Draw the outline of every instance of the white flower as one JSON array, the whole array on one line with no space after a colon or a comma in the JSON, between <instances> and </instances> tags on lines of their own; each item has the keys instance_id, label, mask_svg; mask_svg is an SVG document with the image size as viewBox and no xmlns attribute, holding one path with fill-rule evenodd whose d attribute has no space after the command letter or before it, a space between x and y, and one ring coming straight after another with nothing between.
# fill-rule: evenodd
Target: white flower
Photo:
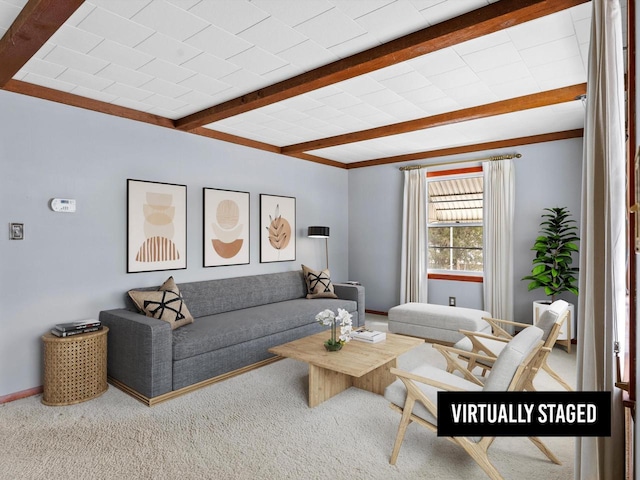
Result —
<instances>
[{"instance_id":1,"label":"white flower","mask_svg":"<svg viewBox=\"0 0 640 480\"><path fill-rule=\"evenodd\" d=\"M349 342L351 339L350 332L351 334L352 329L351 325L341 326L341 328L339 340L345 343Z\"/></svg>"},{"instance_id":2,"label":"white flower","mask_svg":"<svg viewBox=\"0 0 640 480\"><path fill-rule=\"evenodd\" d=\"M329 326L333 324L335 320L335 315L331 310L327 309L326 309L316 315L315 319L321 324Z\"/></svg>"},{"instance_id":3,"label":"white flower","mask_svg":"<svg viewBox=\"0 0 640 480\"><path fill-rule=\"evenodd\" d=\"M338 314L336 318L336 320L340 321L340 324L344 326L347 325L352 325L352 315L347 311L344 309L338 308Z\"/></svg>"},{"instance_id":4,"label":"white flower","mask_svg":"<svg viewBox=\"0 0 640 480\"><path fill-rule=\"evenodd\" d=\"M332 341L334 342L338 341L343 344L349 342L351 338L350 334L352 330L352 315L345 309L338 308L338 315L336 316L333 311L326 309L317 314L315 318L318 322L326 326L331 326L332 332ZM340 324L340 334L338 339L335 338L337 333L337 325Z\"/></svg>"}]
</instances>

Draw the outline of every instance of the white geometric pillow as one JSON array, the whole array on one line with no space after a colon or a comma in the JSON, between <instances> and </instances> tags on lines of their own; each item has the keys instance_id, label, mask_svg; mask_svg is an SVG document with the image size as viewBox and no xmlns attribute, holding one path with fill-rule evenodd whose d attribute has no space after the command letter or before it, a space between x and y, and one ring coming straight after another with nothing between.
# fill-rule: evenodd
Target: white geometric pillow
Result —
<instances>
[{"instance_id":1,"label":"white geometric pillow","mask_svg":"<svg viewBox=\"0 0 640 480\"><path fill-rule=\"evenodd\" d=\"M330 271L327 269L320 271L314 270L304 265L302 265L303 272L307 287L307 294L306 298L310 299L319 298L338 298L334 292L334 288L330 278Z\"/></svg>"},{"instance_id":2,"label":"white geometric pillow","mask_svg":"<svg viewBox=\"0 0 640 480\"><path fill-rule=\"evenodd\" d=\"M147 316L168 322L173 330L179 327L193 322L194 320L187 307L173 278L169 277L159 288L157 291L145 291L131 290L127 293L139 310Z\"/></svg>"}]
</instances>

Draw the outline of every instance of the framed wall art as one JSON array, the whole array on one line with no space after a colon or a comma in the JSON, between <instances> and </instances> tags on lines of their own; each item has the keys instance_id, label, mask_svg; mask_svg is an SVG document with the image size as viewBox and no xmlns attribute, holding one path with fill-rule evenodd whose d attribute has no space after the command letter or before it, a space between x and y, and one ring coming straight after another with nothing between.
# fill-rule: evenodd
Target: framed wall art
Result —
<instances>
[{"instance_id":1,"label":"framed wall art","mask_svg":"<svg viewBox=\"0 0 640 480\"><path fill-rule=\"evenodd\" d=\"M250 234L249 225L250 220L249 209L249 200L250 196L249 192L244 192L207 188L203 188L203 266L207 267L246 264L250 264L249 243Z\"/></svg>"},{"instance_id":2,"label":"framed wall art","mask_svg":"<svg viewBox=\"0 0 640 480\"><path fill-rule=\"evenodd\" d=\"M180 185L128 179L127 184L127 273L146 272L164 270L187 269L186 249L187 243L186 235L187 189L186 185Z\"/></svg>"},{"instance_id":3,"label":"framed wall art","mask_svg":"<svg viewBox=\"0 0 640 480\"><path fill-rule=\"evenodd\" d=\"M295 197L290 197L260 194L260 263L287 261L293 261L296 257L296 220Z\"/></svg>"}]
</instances>

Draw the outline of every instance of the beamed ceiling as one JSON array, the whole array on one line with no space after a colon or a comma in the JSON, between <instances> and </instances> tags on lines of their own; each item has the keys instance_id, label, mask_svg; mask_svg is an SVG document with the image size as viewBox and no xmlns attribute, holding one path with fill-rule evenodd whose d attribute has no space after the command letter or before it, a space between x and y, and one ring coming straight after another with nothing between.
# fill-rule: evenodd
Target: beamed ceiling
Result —
<instances>
[{"instance_id":1,"label":"beamed ceiling","mask_svg":"<svg viewBox=\"0 0 640 480\"><path fill-rule=\"evenodd\" d=\"M93 0L0 0L0 87L5 90L338 167L351 168L499 148L582 136L584 109L578 95L585 94L591 4L581 0Z\"/></svg>"}]
</instances>

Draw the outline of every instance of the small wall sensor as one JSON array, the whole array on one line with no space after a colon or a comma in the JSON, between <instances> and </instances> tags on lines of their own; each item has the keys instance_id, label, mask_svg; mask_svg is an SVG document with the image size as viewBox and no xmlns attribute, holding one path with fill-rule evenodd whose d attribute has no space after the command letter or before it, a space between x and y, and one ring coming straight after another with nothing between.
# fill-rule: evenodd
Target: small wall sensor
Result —
<instances>
[{"instance_id":1,"label":"small wall sensor","mask_svg":"<svg viewBox=\"0 0 640 480\"><path fill-rule=\"evenodd\" d=\"M50 207L54 212L65 213L75 213L76 209L76 199L70 199L54 198L50 200Z\"/></svg>"}]
</instances>

